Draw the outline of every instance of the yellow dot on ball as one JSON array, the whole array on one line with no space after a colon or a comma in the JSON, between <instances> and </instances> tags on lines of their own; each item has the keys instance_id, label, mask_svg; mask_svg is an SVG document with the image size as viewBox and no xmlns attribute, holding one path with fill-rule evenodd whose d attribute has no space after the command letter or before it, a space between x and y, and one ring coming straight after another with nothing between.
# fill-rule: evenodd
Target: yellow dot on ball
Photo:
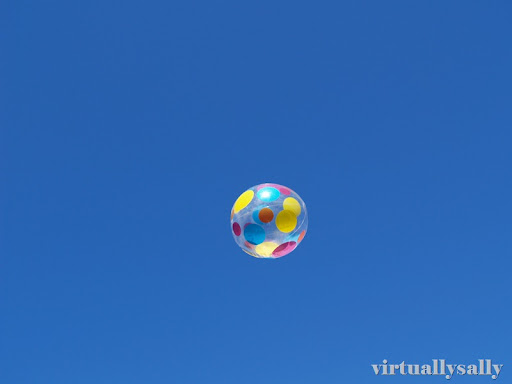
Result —
<instances>
[{"instance_id":1,"label":"yellow dot on ball","mask_svg":"<svg viewBox=\"0 0 512 384\"><path fill-rule=\"evenodd\" d=\"M301 212L301 208L300 204L296 199L292 197L289 197L285 199L283 203L283 207L285 210L289 210L293 212L296 216L299 216Z\"/></svg>"},{"instance_id":2,"label":"yellow dot on ball","mask_svg":"<svg viewBox=\"0 0 512 384\"><path fill-rule=\"evenodd\" d=\"M292 231L296 228L297 222L297 217L293 211L284 209L286 210L279 212L276 218L275 222L277 227L281 232L288 233Z\"/></svg>"},{"instance_id":3,"label":"yellow dot on ball","mask_svg":"<svg viewBox=\"0 0 512 384\"><path fill-rule=\"evenodd\" d=\"M256 246L255 251L260 255L264 257L269 257L273 254L271 253L280 245L273 242L264 242Z\"/></svg>"},{"instance_id":4,"label":"yellow dot on ball","mask_svg":"<svg viewBox=\"0 0 512 384\"><path fill-rule=\"evenodd\" d=\"M245 208L252 200L254 196L254 192L251 190L247 190L239 196L234 205L234 212L236 213Z\"/></svg>"}]
</instances>

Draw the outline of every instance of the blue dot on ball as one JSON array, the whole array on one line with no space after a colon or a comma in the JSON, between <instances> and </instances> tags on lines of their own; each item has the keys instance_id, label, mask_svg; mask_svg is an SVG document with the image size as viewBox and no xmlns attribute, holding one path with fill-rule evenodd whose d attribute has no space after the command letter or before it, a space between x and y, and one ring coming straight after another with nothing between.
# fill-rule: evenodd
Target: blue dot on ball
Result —
<instances>
[{"instance_id":1,"label":"blue dot on ball","mask_svg":"<svg viewBox=\"0 0 512 384\"><path fill-rule=\"evenodd\" d=\"M263 243L265 239L265 232L263 228L258 225L254 224L250 224L244 228L244 236L247 242L252 243L250 244L257 245Z\"/></svg>"},{"instance_id":2,"label":"blue dot on ball","mask_svg":"<svg viewBox=\"0 0 512 384\"><path fill-rule=\"evenodd\" d=\"M263 201L268 202L274 201L275 200L279 198L280 194L279 190L275 188L271 187L266 187L261 189L257 192L257 194L258 198Z\"/></svg>"},{"instance_id":3,"label":"blue dot on ball","mask_svg":"<svg viewBox=\"0 0 512 384\"><path fill-rule=\"evenodd\" d=\"M265 225L264 224L259 218L259 214L262 208L266 207L264 206L260 206L254 210L252 214L253 221L257 224L261 225Z\"/></svg>"}]
</instances>

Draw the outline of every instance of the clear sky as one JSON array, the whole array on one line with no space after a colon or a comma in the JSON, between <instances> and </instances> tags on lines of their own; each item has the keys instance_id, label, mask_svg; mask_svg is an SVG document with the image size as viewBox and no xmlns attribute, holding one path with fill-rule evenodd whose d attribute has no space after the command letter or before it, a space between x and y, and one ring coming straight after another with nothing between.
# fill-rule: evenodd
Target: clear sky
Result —
<instances>
[{"instance_id":1,"label":"clear sky","mask_svg":"<svg viewBox=\"0 0 512 384\"><path fill-rule=\"evenodd\" d=\"M511 383L512 150L512 5L506 1L334 1L330 2L264 1L6 1L0 2L0 383L5 384L135 384L298 384L447 382L444 378L376 377L370 365L383 361L424 363L443 358L464 365L483 357L505 365L497 382ZM243 253L233 241L228 220L233 202L246 188L264 182L282 183L299 193L309 208L309 232L295 252L279 260L260 260ZM458 383L493 382L488 377L454 377Z\"/></svg>"}]
</instances>

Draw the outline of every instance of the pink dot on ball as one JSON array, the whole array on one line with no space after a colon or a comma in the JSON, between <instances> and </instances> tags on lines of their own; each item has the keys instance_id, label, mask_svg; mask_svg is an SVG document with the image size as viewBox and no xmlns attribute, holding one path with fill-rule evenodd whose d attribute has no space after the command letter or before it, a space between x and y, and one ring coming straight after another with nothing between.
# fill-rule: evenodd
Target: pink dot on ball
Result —
<instances>
[{"instance_id":1,"label":"pink dot on ball","mask_svg":"<svg viewBox=\"0 0 512 384\"><path fill-rule=\"evenodd\" d=\"M284 187L279 187L278 189L282 194L286 195L290 195L291 193L291 192L288 188Z\"/></svg>"},{"instance_id":2,"label":"pink dot on ball","mask_svg":"<svg viewBox=\"0 0 512 384\"><path fill-rule=\"evenodd\" d=\"M233 225L233 231L236 236L240 236L241 232L241 228L239 224L236 222L234 222Z\"/></svg>"},{"instance_id":3,"label":"pink dot on ball","mask_svg":"<svg viewBox=\"0 0 512 384\"><path fill-rule=\"evenodd\" d=\"M281 257L286 255L295 249L296 245L296 242L292 241L288 242L287 242L280 245L273 251L272 255L276 257Z\"/></svg>"}]
</instances>

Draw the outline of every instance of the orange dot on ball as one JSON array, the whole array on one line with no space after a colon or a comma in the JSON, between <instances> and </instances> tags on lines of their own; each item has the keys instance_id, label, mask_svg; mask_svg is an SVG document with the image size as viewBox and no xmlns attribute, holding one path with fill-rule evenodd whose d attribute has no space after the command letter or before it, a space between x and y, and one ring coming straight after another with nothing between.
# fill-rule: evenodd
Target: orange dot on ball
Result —
<instances>
[{"instance_id":1,"label":"orange dot on ball","mask_svg":"<svg viewBox=\"0 0 512 384\"><path fill-rule=\"evenodd\" d=\"M269 208L264 208L262 209L261 209L258 216L260 220L264 223L268 223L271 222L274 216L274 215L273 211Z\"/></svg>"}]
</instances>

